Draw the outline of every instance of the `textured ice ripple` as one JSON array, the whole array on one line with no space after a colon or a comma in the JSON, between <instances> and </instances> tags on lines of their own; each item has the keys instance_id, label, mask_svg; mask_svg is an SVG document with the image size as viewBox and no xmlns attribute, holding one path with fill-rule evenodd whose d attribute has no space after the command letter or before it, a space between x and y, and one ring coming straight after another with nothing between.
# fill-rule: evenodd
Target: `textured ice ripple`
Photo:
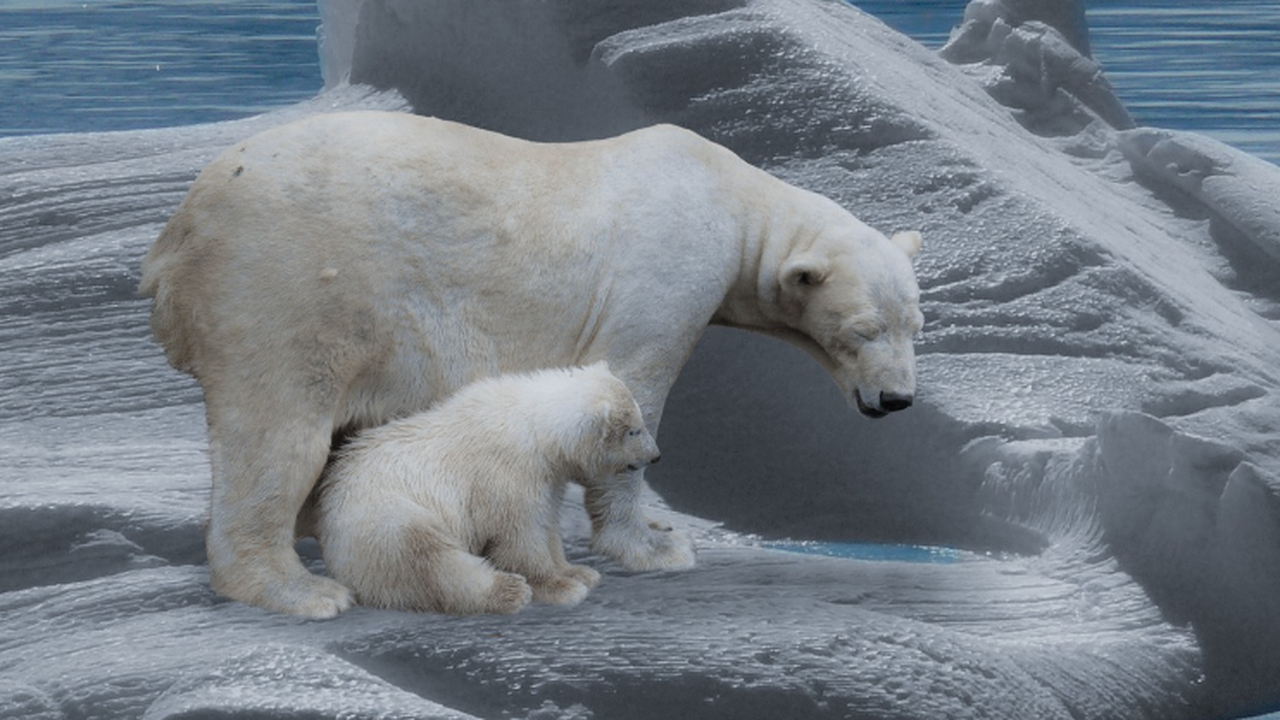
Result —
<instances>
[{"instance_id":1,"label":"textured ice ripple","mask_svg":"<svg viewBox=\"0 0 1280 720\"><path fill-rule=\"evenodd\" d=\"M312 707L323 717L354 712L371 717L448 716L437 703L481 717L530 716L541 708L582 706L600 717L652 717L698 709L699 717L773 717L799 712L814 717L1074 717L1102 709L1122 717L1143 714L1147 703L1170 709L1165 693L1172 676L1189 685L1197 672L1195 645L1186 634L1166 628L1151 608L1117 617L1108 608L1142 596L1133 582L1087 588L1037 575L1020 561L980 559L934 566L812 558L707 538L698 570L683 574L626 575L603 563L604 581L582 606L570 609L537 606L515 617L450 618L357 610L328 623L301 622L220 600L208 590L206 569L185 564L123 569L78 582L41 585L0 595L6 622L27 631L0 644L0 668L12 685L0 706L12 710L35 693L66 717L181 717L197 708L296 712ZM1125 661L1104 677L1095 677L1096 665L1116 653ZM570 522L576 554L585 542L585 521Z\"/></svg>"}]
</instances>

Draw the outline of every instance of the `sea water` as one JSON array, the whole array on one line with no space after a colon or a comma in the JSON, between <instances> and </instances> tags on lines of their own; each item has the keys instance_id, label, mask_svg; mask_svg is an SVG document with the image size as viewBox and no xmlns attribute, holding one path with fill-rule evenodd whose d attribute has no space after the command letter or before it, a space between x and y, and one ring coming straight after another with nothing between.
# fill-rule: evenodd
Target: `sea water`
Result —
<instances>
[{"instance_id":1,"label":"sea water","mask_svg":"<svg viewBox=\"0 0 1280 720\"><path fill-rule=\"evenodd\" d=\"M1228 3L1188 3L1177 0L1146 0L1132 3L1100 3L1088 12L1093 50L1119 94L1138 122L1145 125L1198 131L1280 165L1280 3L1273 0L1234 0Z\"/></svg>"},{"instance_id":2,"label":"sea water","mask_svg":"<svg viewBox=\"0 0 1280 720\"><path fill-rule=\"evenodd\" d=\"M148 128L202 123L247 116L314 96L321 88L317 51L318 11L314 0L150 0L119 2L97 0L0 0L0 136Z\"/></svg>"},{"instance_id":3,"label":"sea water","mask_svg":"<svg viewBox=\"0 0 1280 720\"><path fill-rule=\"evenodd\" d=\"M317 10L314 0L146 0L139 2L109 2L102 0L0 0L0 136L171 126L241 117L310 97L322 86L316 51ZM1280 164L1280 0L1249 0L1195 5L1177 0L1096 2L1087 10L1093 52L1139 124L1201 132ZM929 47L939 48L962 16L966 0L866 0L854 4Z\"/></svg>"}]
</instances>

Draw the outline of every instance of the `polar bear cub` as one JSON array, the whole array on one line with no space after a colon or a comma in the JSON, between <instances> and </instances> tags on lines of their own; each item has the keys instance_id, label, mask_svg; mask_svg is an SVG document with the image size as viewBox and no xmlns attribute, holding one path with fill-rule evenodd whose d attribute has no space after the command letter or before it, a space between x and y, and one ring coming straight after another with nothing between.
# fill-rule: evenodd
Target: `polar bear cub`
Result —
<instances>
[{"instance_id":1,"label":"polar bear cub","mask_svg":"<svg viewBox=\"0 0 1280 720\"><path fill-rule=\"evenodd\" d=\"M313 499L311 521L330 575L353 590L359 603L377 607L458 614L515 613L532 600L562 604L579 603L600 578L595 569L567 563L559 532L559 511L568 480L599 492L616 473L639 469L657 460L660 452L631 393L603 361L589 366L500 376L471 383L432 409L361 432L339 452L322 476Z\"/></svg>"}]
</instances>

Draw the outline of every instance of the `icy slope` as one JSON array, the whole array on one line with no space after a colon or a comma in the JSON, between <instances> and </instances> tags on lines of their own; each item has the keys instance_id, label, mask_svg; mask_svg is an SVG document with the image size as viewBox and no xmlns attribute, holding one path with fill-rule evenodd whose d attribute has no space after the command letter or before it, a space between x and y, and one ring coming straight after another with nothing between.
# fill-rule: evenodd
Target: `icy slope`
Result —
<instances>
[{"instance_id":1,"label":"icy slope","mask_svg":"<svg viewBox=\"0 0 1280 720\"><path fill-rule=\"evenodd\" d=\"M1268 248L1279 181L1268 167L1201 139L1142 129L1121 132L1073 104L1106 89L1077 79L1070 97L1027 122L1027 94L988 95L1005 73L1035 66L1017 48L1064 50L1040 27L998 53L969 53L957 68L846 5L805 0L326 2L323 63L334 92L282 116L167 131L0 140L0 540L0 717L297 717L1205 717L1280 698L1280 532L1277 268ZM340 78L398 90L417 109L540 140L601 136L658 120L685 124L791 181L827 193L882 230L921 229L927 239L917 267L926 300L919 407L876 423L856 417L813 363L788 346L727 330L710 331L669 401L655 486L674 508L765 536L944 543L999 553L942 565L844 560L769 551L690 516L675 521L701 529L700 567L688 573L630 576L602 563L603 583L578 609L535 608L513 618L455 619L358 610L329 623L303 623L220 600L208 591L200 532L208 484L199 393L146 338L146 303L133 295L138 261L200 167L221 147L268 124L331 106L387 106L396 100L340 86ZM579 508L568 519L572 550L582 555L586 529Z\"/></svg>"}]
</instances>

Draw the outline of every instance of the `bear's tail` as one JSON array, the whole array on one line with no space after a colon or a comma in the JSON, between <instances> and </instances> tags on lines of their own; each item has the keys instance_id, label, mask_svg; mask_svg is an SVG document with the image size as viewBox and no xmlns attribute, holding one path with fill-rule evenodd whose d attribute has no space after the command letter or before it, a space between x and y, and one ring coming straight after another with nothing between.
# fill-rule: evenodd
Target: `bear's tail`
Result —
<instances>
[{"instance_id":1,"label":"bear's tail","mask_svg":"<svg viewBox=\"0 0 1280 720\"><path fill-rule=\"evenodd\" d=\"M194 354L186 327L193 319L190 313L183 310L173 291L177 283L175 276L179 262L177 252L185 238L191 234L191 228L181 207L166 225L141 264L141 278L138 289L139 294L153 298L150 326L152 335L162 347L170 364L179 370L193 374Z\"/></svg>"}]
</instances>

